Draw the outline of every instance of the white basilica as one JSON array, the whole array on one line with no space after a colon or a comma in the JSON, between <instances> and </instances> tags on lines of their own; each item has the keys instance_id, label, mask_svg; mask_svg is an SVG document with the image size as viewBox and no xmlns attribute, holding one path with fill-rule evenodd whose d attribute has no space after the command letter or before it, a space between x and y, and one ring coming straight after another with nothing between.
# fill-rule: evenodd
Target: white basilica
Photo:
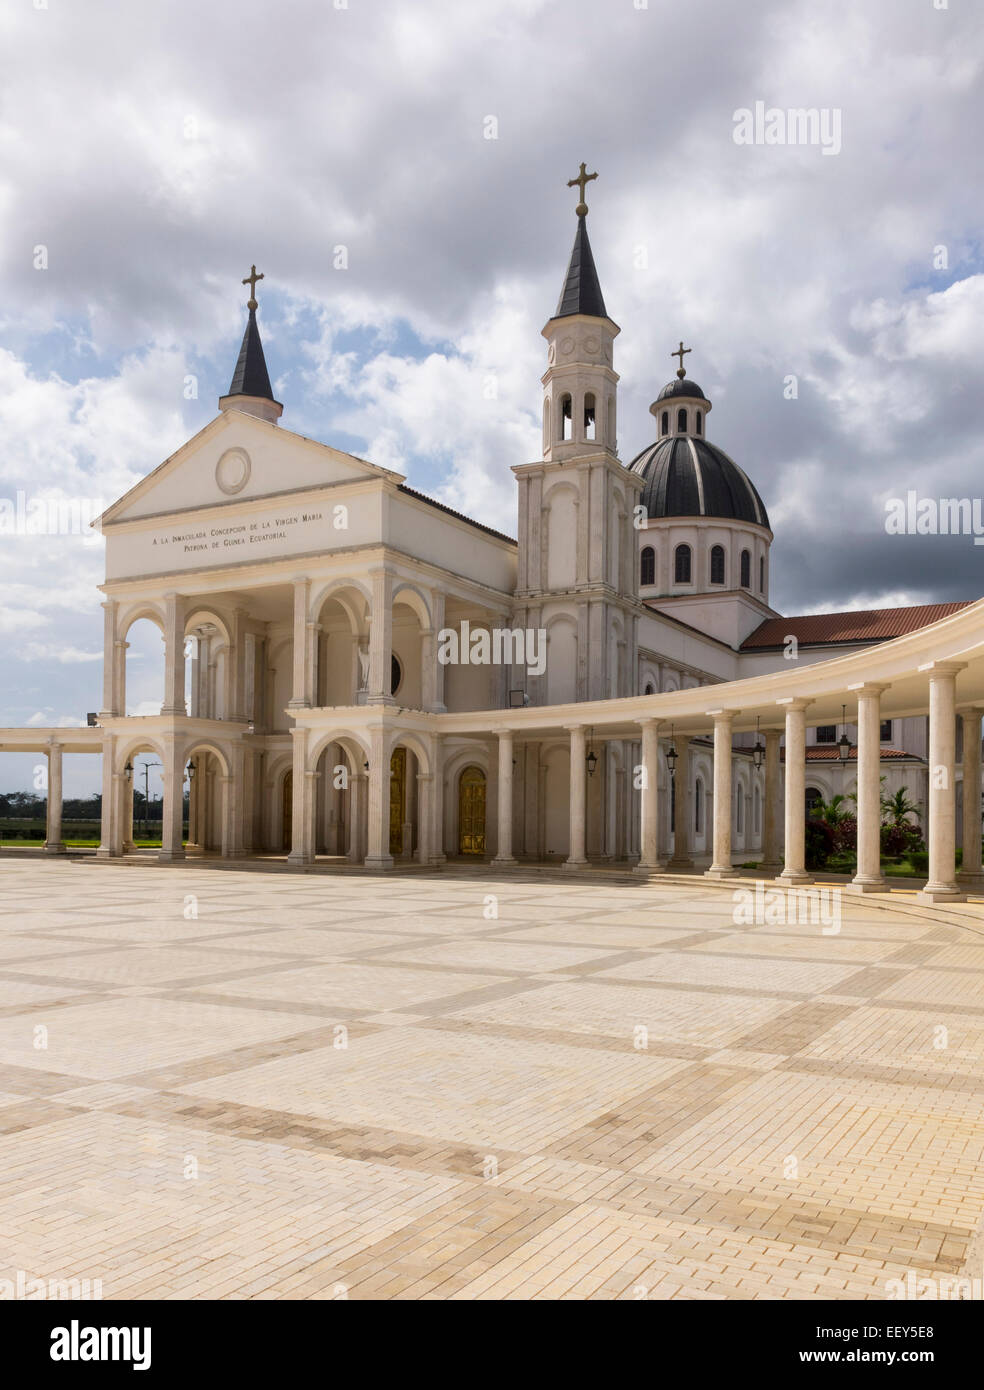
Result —
<instances>
[{"instance_id":1,"label":"white basilica","mask_svg":"<svg viewBox=\"0 0 984 1390\"><path fill-rule=\"evenodd\" d=\"M245 333L229 390L212 421L106 511L99 522L106 541L104 691L95 729L0 730L0 747L46 750L50 768L48 849L60 851L61 750L102 753L102 857L123 857L132 847L132 758L150 750L164 766L163 857L284 855L294 867L347 862L378 870L460 861L622 865L646 874L677 868L724 878L748 860L791 884L805 882L804 822L810 800L858 791L858 889L881 889L878 836L880 780L920 801L931 848L927 900L951 899L980 882L981 710L984 706L984 603L783 618L769 604L771 526L765 505L747 474L708 438L712 405L682 364L652 405L654 442L627 465L618 456L615 338L589 245L582 165L574 245L556 312L545 325L542 459L514 465L519 507L516 541L409 488L401 475L283 428L261 348L253 267ZM126 634L143 617L159 626L164 640L165 699L157 716L127 716ZM969 848L959 882L953 865L959 823ZM183 825L184 787L191 787L187 837Z\"/></svg>"}]
</instances>

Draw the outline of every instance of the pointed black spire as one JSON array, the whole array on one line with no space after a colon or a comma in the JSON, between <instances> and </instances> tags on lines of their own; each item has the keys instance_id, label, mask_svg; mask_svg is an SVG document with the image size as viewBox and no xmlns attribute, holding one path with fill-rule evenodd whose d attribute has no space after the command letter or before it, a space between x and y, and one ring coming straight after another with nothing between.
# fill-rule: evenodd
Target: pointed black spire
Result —
<instances>
[{"instance_id":1,"label":"pointed black spire","mask_svg":"<svg viewBox=\"0 0 984 1390\"><path fill-rule=\"evenodd\" d=\"M586 218L579 215L577 230L565 281L555 316L559 317L580 314L605 318L607 314L586 228Z\"/></svg>"},{"instance_id":2,"label":"pointed black spire","mask_svg":"<svg viewBox=\"0 0 984 1390\"><path fill-rule=\"evenodd\" d=\"M229 390L228 395L244 395L274 400L257 323L255 306L249 308L248 320Z\"/></svg>"}]
</instances>

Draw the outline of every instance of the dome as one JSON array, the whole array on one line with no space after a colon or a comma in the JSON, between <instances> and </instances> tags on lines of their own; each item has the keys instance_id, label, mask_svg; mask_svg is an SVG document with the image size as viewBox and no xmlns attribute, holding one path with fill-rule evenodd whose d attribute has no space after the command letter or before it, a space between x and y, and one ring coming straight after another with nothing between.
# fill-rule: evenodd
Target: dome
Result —
<instances>
[{"instance_id":1,"label":"dome","mask_svg":"<svg viewBox=\"0 0 984 1390\"><path fill-rule=\"evenodd\" d=\"M756 489L742 469L720 449L700 437L679 434L661 439L641 452L629 465L630 471L642 475L646 481L639 500L652 518L677 517L717 517L742 521L769 528L768 515Z\"/></svg>"},{"instance_id":2,"label":"dome","mask_svg":"<svg viewBox=\"0 0 984 1390\"><path fill-rule=\"evenodd\" d=\"M695 382L687 378L679 378L670 382L662 389L657 398L657 402L676 397L694 397L700 399L706 399L701 387Z\"/></svg>"}]
</instances>

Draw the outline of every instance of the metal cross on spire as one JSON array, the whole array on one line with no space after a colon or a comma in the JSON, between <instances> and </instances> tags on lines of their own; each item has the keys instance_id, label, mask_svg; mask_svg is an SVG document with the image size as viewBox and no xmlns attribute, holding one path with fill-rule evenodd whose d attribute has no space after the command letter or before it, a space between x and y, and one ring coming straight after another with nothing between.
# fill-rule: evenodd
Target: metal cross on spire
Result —
<instances>
[{"instance_id":1,"label":"metal cross on spire","mask_svg":"<svg viewBox=\"0 0 984 1390\"><path fill-rule=\"evenodd\" d=\"M568 181L567 187L579 186L579 202L576 208L576 215L580 218L587 216L588 208L584 200L586 182L599 178L597 172L586 174L586 162L581 162L578 177Z\"/></svg>"},{"instance_id":2,"label":"metal cross on spire","mask_svg":"<svg viewBox=\"0 0 984 1390\"><path fill-rule=\"evenodd\" d=\"M255 263L251 267L251 272L249 276L245 277L242 281L243 285L250 284L251 294L247 306L249 310L255 311L258 306L255 296L255 288L256 282L265 277L263 273L256 273Z\"/></svg>"},{"instance_id":3,"label":"metal cross on spire","mask_svg":"<svg viewBox=\"0 0 984 1390\"><path fill-rule=\"evenodd\" d=\"M680 361L680 365L677 372L678 378L683 379L686 373L683 363L683 359L684 355L688 354L693 350L684 348L682 340L681 339L677 350L671 353L671 357L679 357Z\"/></svg>"}]
</instances>

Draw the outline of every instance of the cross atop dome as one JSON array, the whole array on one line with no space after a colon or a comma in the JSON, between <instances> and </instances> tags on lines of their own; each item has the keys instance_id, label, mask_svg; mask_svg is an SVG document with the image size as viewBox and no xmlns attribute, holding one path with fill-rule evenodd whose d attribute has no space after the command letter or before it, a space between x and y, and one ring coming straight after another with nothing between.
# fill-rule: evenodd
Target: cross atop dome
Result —
<instances>
[{"instance_id":1,"label":"cross atop dome","mask_svg":"<svg viewBox=\"0 0 984 1390\"><path fill-rule=\"evenodd\" d=\"M587 183L598 178L597 172L586 174L586 163L582 161L580 165L579 175L575 178L568 181L567 187L578 186L579 190L579 201L575 211L578 218L584 218L587 214L588 208L584 198L585 188Z\"/></svg>"},{"instance_id":2,"label":"cross atop dome","mask_svg":"<svg viewBox=\"0 0 984 1390\"><path fill-rule=\"evenodd\" d=\"M679 357L680 363L677 373L677 377L681 380L686 377L686 370L683 363L683 359L684 355L691 353L693 349L685 349L681 339L678 349L670 354L671 357Z\"/></svg>"},{"instance_id":3,"label":"cross atop dome","mask_svg":"<svg viewBox=\"0 0 984 1390\"><path fill-rule=\"evenodd\" d=\"M257 273L255 263L251 267L251 273L241 281L243 285L249 284L251 292L247 307L250 311L254 311L259 307L255 297L255 286L258 280L265 278L264 273Z\"/></svg>"}]
</instances>

